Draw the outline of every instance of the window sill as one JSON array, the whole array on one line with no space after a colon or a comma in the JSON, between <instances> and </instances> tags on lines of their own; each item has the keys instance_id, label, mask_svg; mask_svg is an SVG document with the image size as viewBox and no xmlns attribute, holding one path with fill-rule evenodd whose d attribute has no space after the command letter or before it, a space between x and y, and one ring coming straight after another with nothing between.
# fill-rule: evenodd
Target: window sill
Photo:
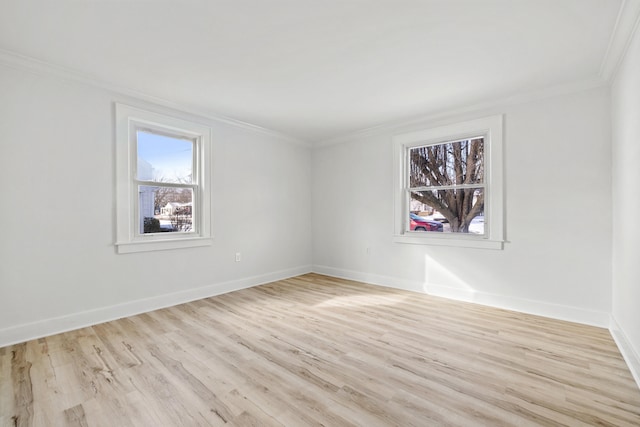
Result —
<instances>
[{"instance_id":1,"label":"window sill","mask_svg":"<svg viewBox=\"0 0 640 427\"><path fill-rule=\"evenodd\" d=\"M424 235L407 235L395 235L392 240L396 243L424 245L440 246L461 247L483 249L502 250L504 242L497 240L490 240L485 238L470 236L467 238L448 235L444 236Z\"/></svg>"},{"instance_id":2,"label":"window sill","mask_svg":"<svg viewBox=\"0 0 640 427\"><path fill-rule=\"evenodd\" d=\"M211 246L213 239L208 237L192 237L190 238L185 238L166 240L162 240L126 242L120 242L116 243L117 250L118 254L166 250L186 248L196 247Z\"/></svg>"}]
</instances>

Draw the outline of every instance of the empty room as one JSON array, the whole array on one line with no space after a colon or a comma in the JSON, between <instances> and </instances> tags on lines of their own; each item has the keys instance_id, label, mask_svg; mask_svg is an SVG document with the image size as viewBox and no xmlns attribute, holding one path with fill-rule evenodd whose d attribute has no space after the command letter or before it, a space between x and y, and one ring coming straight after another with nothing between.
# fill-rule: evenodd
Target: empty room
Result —
<instances>
[{"instance_id":1,"label":"empty room","mask_svg":"<svg viewBox=\"0 0 640 427\"><path fill-rule=\"evenodd\" d=\"M640 0L119 0L1 0L0 11L0 426L640 426Z\"/></svg>"}]
</instances>

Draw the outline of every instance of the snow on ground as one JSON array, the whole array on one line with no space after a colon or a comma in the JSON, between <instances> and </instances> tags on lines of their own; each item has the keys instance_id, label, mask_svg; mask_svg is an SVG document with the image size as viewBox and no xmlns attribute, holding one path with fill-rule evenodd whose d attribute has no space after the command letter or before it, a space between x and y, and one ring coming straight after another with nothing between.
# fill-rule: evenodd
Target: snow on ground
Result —
<instances>
[{"instance_id":1,"label":"snow on ground","mask_svg":"<svg viewBox=\"0 0 640 427\"><path fill-rule=\"evenodd\" d=\"M172 226L171 220L161 219L159 220L160 224L160 227L163 229L173 229L173 224Z\"/></svg>"},{"instance_id":2,"label":"snow on ground","mask_svg":"<svg viewBox=\"0 0 640 427\"><path fill-rule=\"evenodd\" d=\"M469 234L484 234L484 216L476 216L471 222L469 229ZM436 212L432 215L422 217L428 220L441 222L445 218L438 212ZM443 232L451 232L451 227L449 223L443 223Z\"/></svg>"}]
</instances>

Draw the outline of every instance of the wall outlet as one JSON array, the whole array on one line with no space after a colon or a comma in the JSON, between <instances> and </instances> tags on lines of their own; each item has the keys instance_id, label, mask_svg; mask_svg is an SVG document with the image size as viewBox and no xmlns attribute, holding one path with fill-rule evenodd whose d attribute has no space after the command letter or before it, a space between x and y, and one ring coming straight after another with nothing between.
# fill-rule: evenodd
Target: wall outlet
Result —
<instances>
[{"instance_id":1,"label":"wall outlet","mask_svg":"<svg viewBox=\"0 0 640 427\"><path fill-rule=\"evenodd\" d=\"M240 252L236 252L235 255L235 260L236 262L240 262L241 260L241 254Z\"/></svg>"}]
</instances>

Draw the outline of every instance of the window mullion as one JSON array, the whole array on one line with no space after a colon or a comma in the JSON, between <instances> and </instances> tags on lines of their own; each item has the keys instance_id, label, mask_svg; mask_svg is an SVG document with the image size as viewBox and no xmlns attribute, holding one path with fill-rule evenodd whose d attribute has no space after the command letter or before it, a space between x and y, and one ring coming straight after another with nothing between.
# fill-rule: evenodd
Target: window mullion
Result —
<instances>
[{"instance_id":1,"label":"window mullion","mask_svg":"<svg viewBox=\"0 0 640 427\"><path fill-rule=\"evenodd\" d=\"M199 185L194 183L189 184L185 183L172 183L166 182L150 181L140 180L134 179L134 183L137 185L141 185L157 187L185 188L190 188L195 190Z\"/></svg>"},{"instance_id":2,"label":"window mullion","mask_svg":"<svg viewBox=\"0 0 640 427\"><path fill-rule=\"evenodd\" d=\"M485 184L481 183L476 184L463 184L459 185L439 186L430 186L412 187L408 187L408 191L424 191L441 190L472 189L481 188L485 189Z\"/></svg>"}]
</instances>

